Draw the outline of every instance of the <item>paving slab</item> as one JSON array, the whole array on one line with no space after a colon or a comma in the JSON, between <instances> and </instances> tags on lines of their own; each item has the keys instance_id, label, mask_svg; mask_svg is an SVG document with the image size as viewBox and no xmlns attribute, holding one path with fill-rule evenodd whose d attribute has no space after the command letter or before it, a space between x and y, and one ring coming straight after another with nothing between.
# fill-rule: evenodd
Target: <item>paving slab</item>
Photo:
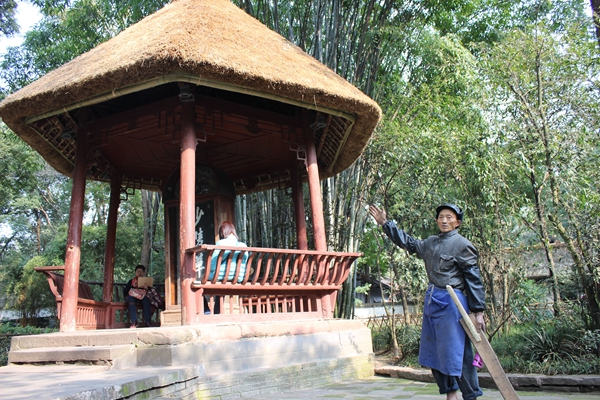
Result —
<instances>
[{"instance_id":1,"label":"paving slab","mask_svg":"<svg viewBox=\"0 0 600 400\"><path fill-rule=\"evenodd\" d=\"M127 370L109 370L101 366L64 365L52 366L12 366L0 367L0 398L9 400L84 399L107 399L122 398L127 387L135 388L159 381L163 384L185 379L193 375L203 375L203 371L197 367L146 367ZM435 383L383 376L374 376L369 378L334 383L305 389L285 390L268 393L249 389L247 393L236 393L235 398L262 400L318 399L379 400L405 399L434 400L442 400L446 397L439 394ZM535 392L517 391L519 398L523 400L600 400L600 393L562 393L543 391ZM479 400L502 400L503 398L498 390L484 388L484 395ZM178 397L167 397L174 400Z\"/></svg>"},{"instance_id":2,"label":"paving slab","mask_svg":"<svg viewBox=\"0 0 600 400\"><path fill-rule=\"evenodd\" d=\"M8 400L25 400L76 399L107 400L125 397L123 393L132 389L134 391L141 386L161 384L170 383L190 374L203 374L203 371L198 371L193 368L171 367L145 367L126 370L108 370L100 366L67 365L41 366L13 366L0 367L0 398Z\"/></svg>"},{"instance_id":3,"label":"paving slab","mask_svg":"<svg viewBox=\"0 0 600 400\"><path fill-rule=\"evenodd\" d=\"M432 400L444 400L445 396L439 394L436 383L423 382L398 378L375 376L371 378L330 384L320 387L275 393L268 395L263 394L259 397L244 397L245 399L262 400L296 400L305 399L316 400L320 399L385 400L399 399ZM576 393L534 392L516 392L521 400L600 400L600 393L592 393L588 394ZM492 389L483 389L484 395L478 400L502 400L503 398L499 391Z\"/></svg>"}]
</instances>

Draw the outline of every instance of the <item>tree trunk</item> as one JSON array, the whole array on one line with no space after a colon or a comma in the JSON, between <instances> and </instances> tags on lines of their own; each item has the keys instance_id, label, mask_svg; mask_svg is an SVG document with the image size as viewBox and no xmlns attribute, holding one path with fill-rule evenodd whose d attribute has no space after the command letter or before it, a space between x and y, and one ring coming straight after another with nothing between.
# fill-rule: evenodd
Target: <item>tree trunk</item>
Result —
<instances>
[{"instance_id":1,"label":"tree trunk","mask_svg":"<svg viewBox=\"0 0 600 400\"><path fill-rule=\"evenodd\" d=\"M149 266L152 242L151 237L151 229L150 225L151 209L152 209L151 202L150 192L142 188L141 192L143 215L144 223L143 236L142 247L140 257L140 264L146 266L146 272L149 273Z\"/></svg>"},{"instance_id":2,"label":"tree trunk","mask_svg":"<svg viewBox=\"0 0 600 400\"><path fill-rule=\"evenodd\" d=\"M411 320L410 316L410 312L407 298L406 291L405 291L403 286L399 286L399 292L401 296L404 313L404 321L405 325L409 325Z\"/></svg>"},{"instance_id":3,"label":"tree trunk","mask_svg":"<svg viewBox=\"0 0 600 400\"><path fill-rule=\"evenodd\" d=\"M153 242L156 234L156 228L160 203L160 194L143 189L141 191L141 199L143 212L144 224L142 247L140 257L140 264L146 266L148 275L152 275L152 258L151 260Z\"/></svg>"},{"instance_id":4,"label":"tree trunk","mask_svg":"<svg viewBox=\"0 0 600 400\"><path fill-rule=\"evenodd\" d=\"M589 329L594 330L600 329L600 285L588 276L593 276L593 274L588 275L585 270L583 260L572 239L562 224L557 219L554 215L549 215L549 218L565 242L570 253L579 276L584 293L590 319L590 325Z\"/></svg>"},{"instance_id":5,"label":"tree trunk","mask_svg":"<svg viewBox=\"0 0 600 400\"><path fill-rule=\"evenodd\" d=\"M600 12L600 0L590 0L592 12L593 12L593 19L595 27L596 36L599 46L600 44L600 20L599 16Z\"/></svg>"}]
</instances>

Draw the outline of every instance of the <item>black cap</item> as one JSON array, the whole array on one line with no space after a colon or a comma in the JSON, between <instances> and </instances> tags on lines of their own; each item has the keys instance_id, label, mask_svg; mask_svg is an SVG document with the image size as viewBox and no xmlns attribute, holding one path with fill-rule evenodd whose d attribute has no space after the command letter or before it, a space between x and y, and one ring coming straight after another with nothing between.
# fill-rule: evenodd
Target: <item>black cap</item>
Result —
<instances>
[{"instance_id":1,"label":"black cap","mask_svg":"<svg viewBox=\"0 0 600 400\"><path fill-rule=\"evenodd\" d=\"M453 204L447 203L441 205L436 208L436 219L437 219L441 210L445 209L449 209L453 211L456 215L458 220L462 221L463 219L463 210L459 207Z\"/></svg>"}]
</instances>

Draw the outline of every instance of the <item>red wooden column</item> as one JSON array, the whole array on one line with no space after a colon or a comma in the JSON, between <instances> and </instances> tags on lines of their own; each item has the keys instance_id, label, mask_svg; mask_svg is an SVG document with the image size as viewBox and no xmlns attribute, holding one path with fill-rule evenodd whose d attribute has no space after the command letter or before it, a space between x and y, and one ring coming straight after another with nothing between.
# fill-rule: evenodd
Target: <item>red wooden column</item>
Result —
<instances>
[{"instance_id":1,"label":"red wooden column","mask_svg":"<svg viewBox=\"0 0 600 400\"><path fill-rule=\"evenodd\" d=\"M68 235L65 259L65 271L62 306L60 320L60 332L76 331L76 321L80 265L82 225L84 206L84 202L86 178L86 158L88 139L88 133L85 125L89 115L89 110L83 108L80 113L79 123L76 144L75 162L73 176L73 183L70 207Z\"/></svg>"},{"instance_id":2,"label":"red wooden column","mask_svg":"<svg viewBox=\"0 0 600 400\"><path fill-rule=\"evenodd\" d=\"M322 199L320 188L319 172L318 169L316 151L314 140L314 135L312 131L308 129L305 131L307 134L305 139L306 151L306 164L308 175L308 182L312 215L314 239L315 239L315 247L317 251L326 251L327 249Z\"/></svg>"},{"instance_id":3,"label":"red wooden column","mask_svg":"<svg viewBox=\"0 0 600 400\"><path fill-rule=\"evenodd\" d=\"M114 273L114 260L116 240L116 233L118 212L120 201L121 178L120 175L111 179L111 190L108 216L107 223L107 230L105 250L104 269L104 280L102 298L104 302L111 302L113 299Z\"/></svg>"},{"instance_id":4,"label":"red wooden column","mask_svg":"<svg viewBox=\"0 0 600 400\"><path fill-rule=\"evenodd\" d=\"M296 227L297 243L297 248L301 250L308 250L307 234L305 216L304 199L302 183L300 176L300 172L299 167L300 165L297 161L293 163L291 170L292 190Z\"/></svg>"},{"instance_id":5,"label":"red wooden column","mask_svg":"<svg viewBox=\"0 0 600 400\"><path fill-rule=\"evenodd\" d=\"M194 99L183 95L186 86L182 86L181 105L181 155L180 178L180 230L179 234L180 254L181 297L182 301L181 310L181 319L182 325L190 325L196 323L196 306L194 293L191 286L195 278L194 267L194 259L192 254L186 254L185 250L194 247L195 243L195 176L196 144L195 103Z\"/></svg>"},{"instance_id":6,"label":"red wooden column","mask_svg":"<svg viewBox=\"0 0 600 400\"><path fill-rule=\"evenodd\" d=\"M310 194L310 200L312 212L313 230L315 241L315 246L317 251L327 251L327 247L325 231L323 208L316 152L314 140L314 134L312 130L306 130L307 134L305 141L306 143L306 163L308 174L308 182ZM334 309L334 299L329 293L322 296L322 313L324 318L332 318Z\"/></svg>"}]
</instances>

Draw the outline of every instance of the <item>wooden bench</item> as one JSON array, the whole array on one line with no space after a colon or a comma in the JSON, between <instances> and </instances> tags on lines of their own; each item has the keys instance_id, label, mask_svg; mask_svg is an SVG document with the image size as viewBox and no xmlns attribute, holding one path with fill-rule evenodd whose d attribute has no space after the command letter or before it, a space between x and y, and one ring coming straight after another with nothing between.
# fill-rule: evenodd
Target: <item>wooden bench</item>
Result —
<instances>
[{"instance_id":1,"label":"wooden bench","mask_svg":"<svg viewBox=\"0 0 600 400\"><path fill-rule=\"evenodd\" d=\"M332 318L337 293L348 276L352 263L363 253L327 252L247 247L246 248L210 245L202 245L186 250L193 255L195 261L196 279L192 286L196 293L197 321L216 321L221 319L229 321L297 319L302 318ZM208 310L205 309L205 302L200 300L207 297ZM217 315L215 309L220 309Z\"/></svg>"},{"instance_id":2,"label":"wooden bench","mask_svg":"<svg viewBox=\"0 0 600 400\"><path fill-rule=\"evenodd\" d=\"M127 328L130 326L127 305L125 301L119 301L125 284L115 284L114 289L114 298L118 301L108 302L98 301L94 299L91 285L97 285L101 287L102 283L79 280L79 284L76 315L76 324L77 330L111 329L120 328ZM58 273L58 271L64 271L64 266L43 266L33 268L38 272L43 273L47 279L50 289L55 296L57 308L57 316L60 320L63 296L62 296L64 285L64 274ZM159 322L158 310L153 319ZM138 308L142 307L140 302Z\"/></svg>"},{"instance_id":3,"label":"wooden bench","mask_svg":"<svg viewBox=\"0 0 600 400\"><path fill-rule=\"evenodd\" d=\"M98 301L94 299L91 288L87 282L79 280L79 285L76 318L76 325L78 330L102 329L106 329L110 323L109 319L110 303ZM44 274L48 281L51 291L55 296L57 307L57 316L60 320L62 305L62 294L64 286L64 275L56 272L59 271L64 271L64 266L46 266L42 267L34 267L35 270Z\"/></svg>"}]
</instances>

